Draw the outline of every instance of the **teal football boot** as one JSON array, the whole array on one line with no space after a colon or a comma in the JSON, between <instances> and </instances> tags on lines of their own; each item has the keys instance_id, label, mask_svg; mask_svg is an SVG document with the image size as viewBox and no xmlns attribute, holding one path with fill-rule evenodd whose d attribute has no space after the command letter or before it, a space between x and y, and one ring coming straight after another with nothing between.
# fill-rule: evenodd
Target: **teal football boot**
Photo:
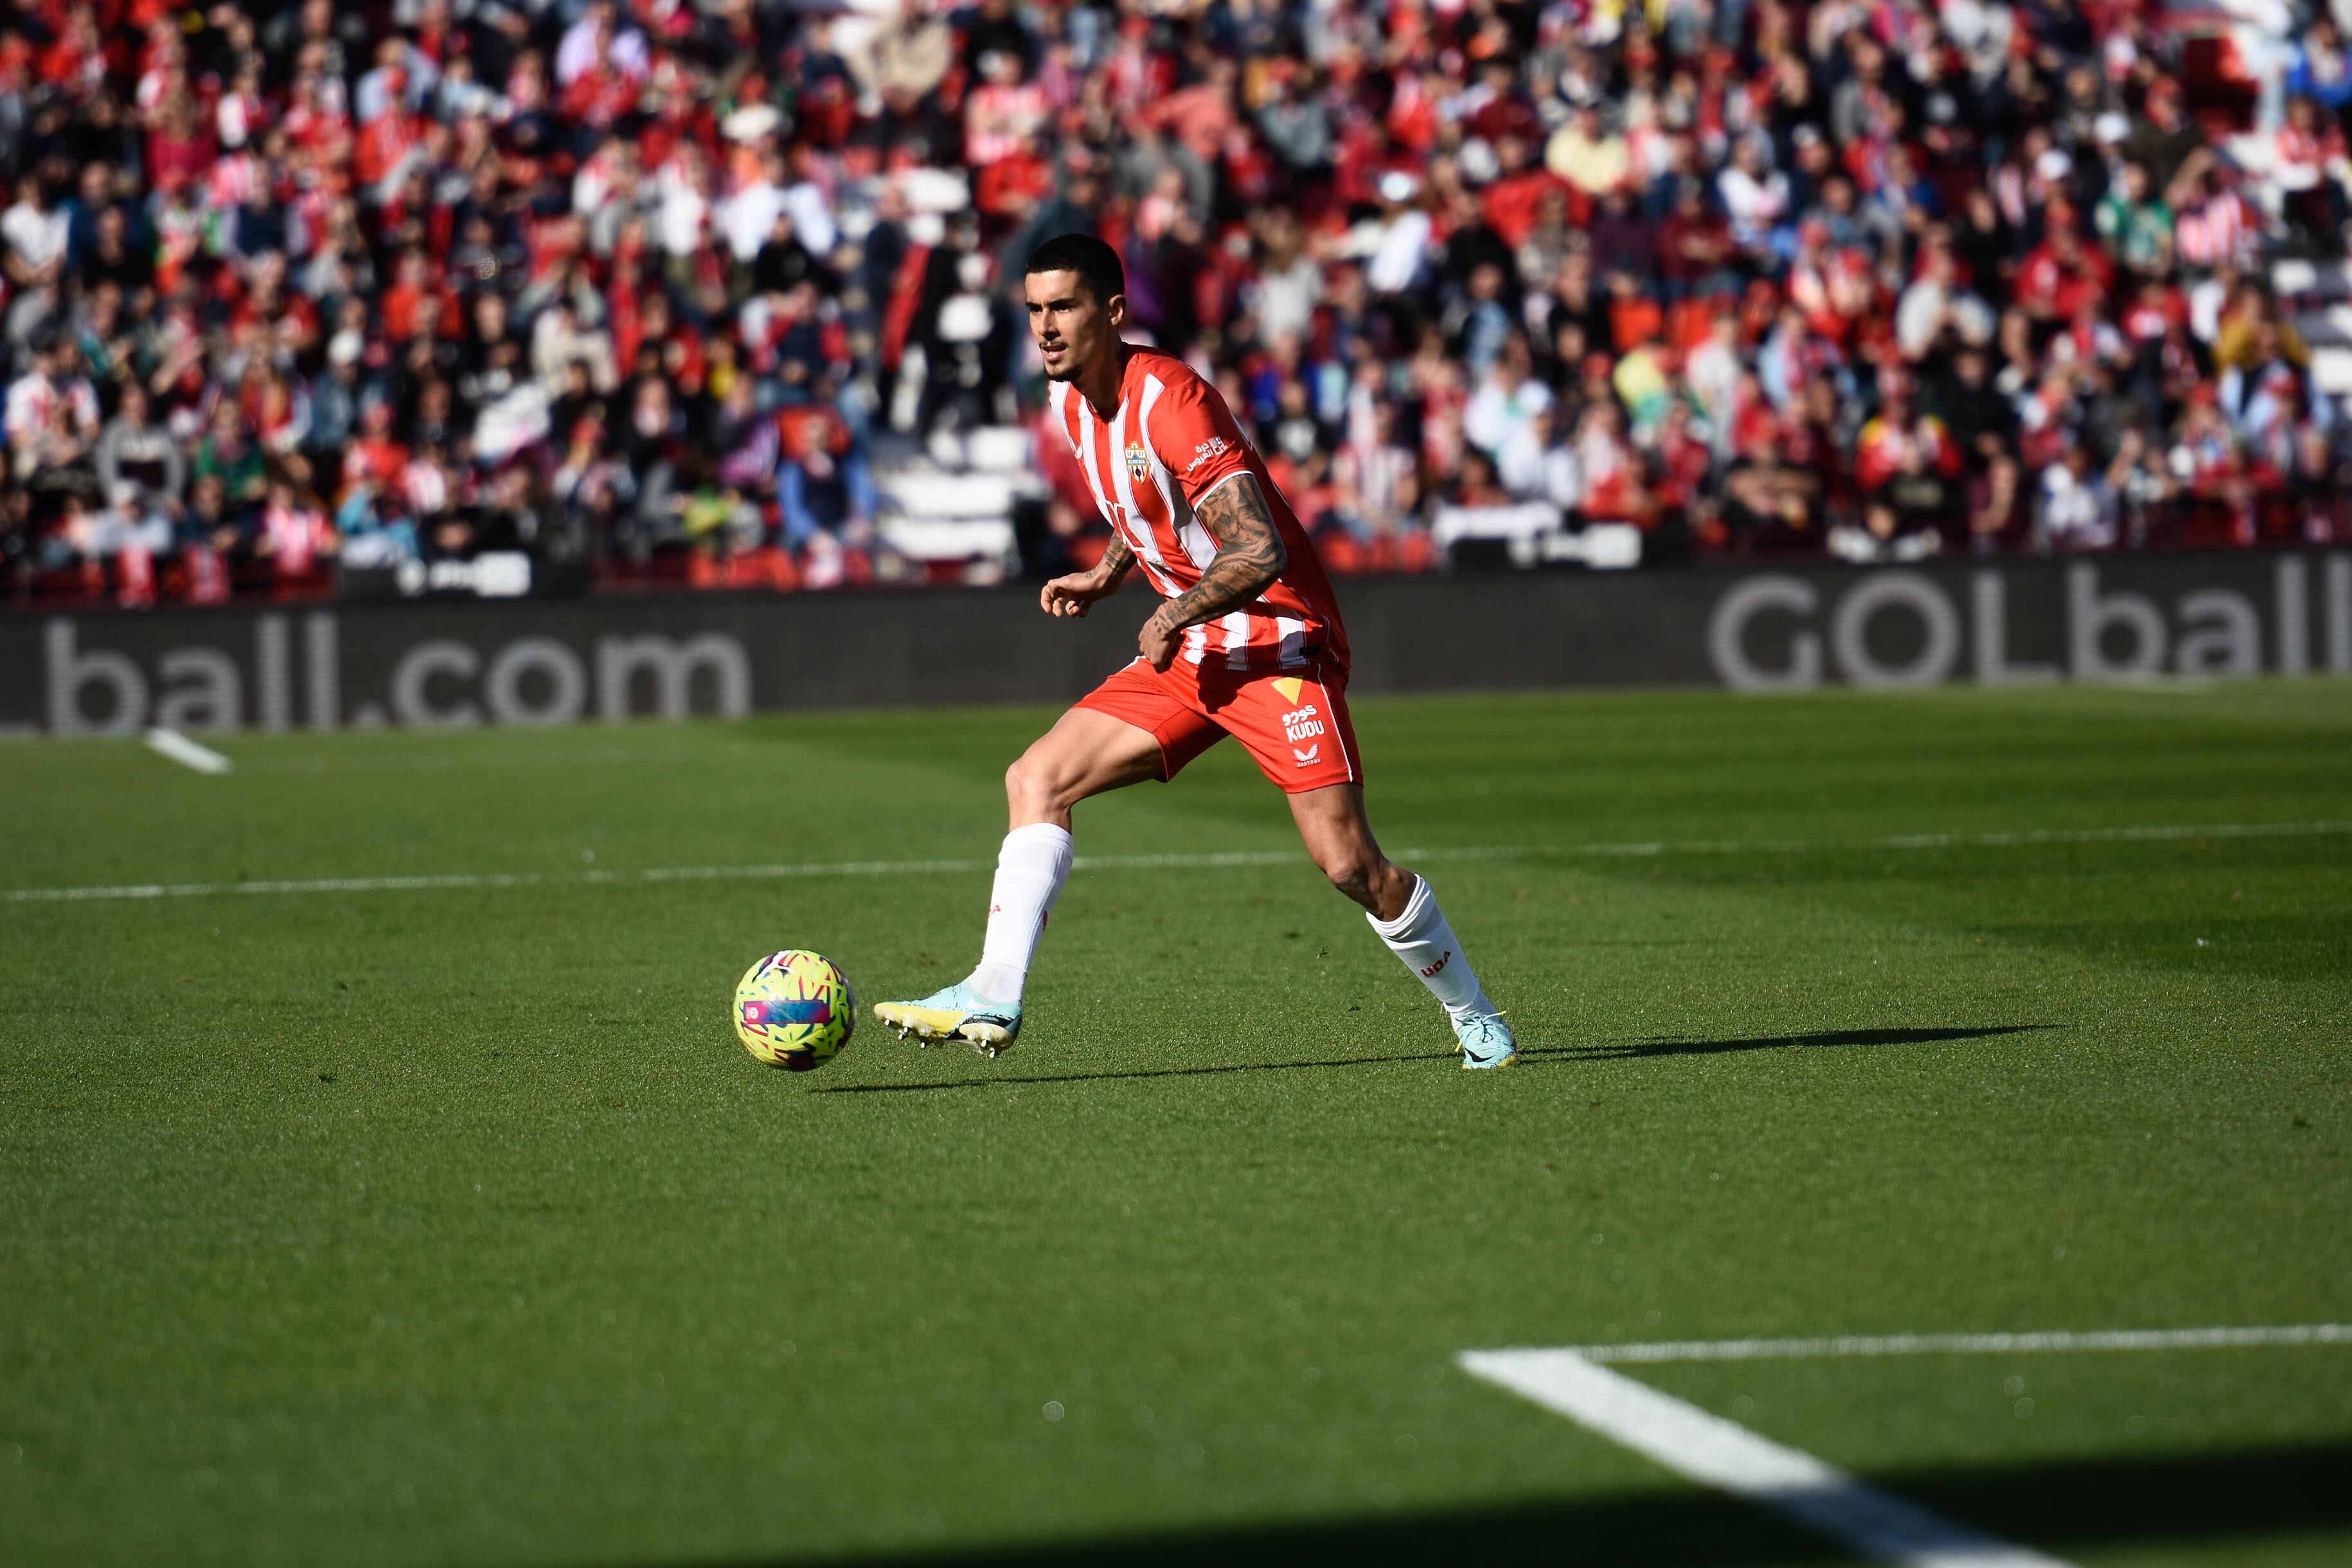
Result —
<instances>
[{"instance_id":1,"label":"teal football boot","mask_svg":"<svg viewBox=\"0 0 2352 1568\"><path fill-rule=\"evenodd\" d=\"M1463 1068L1473 1070L1498 1068L1514 1064L1518 1058L1515 1037L1500 1013L1486 1015L1472 1015L1450 1019L1463 1054Z\"/></svg>"},{"instance_id":2,"label":"teal football boot","mask_svg":"<svg viewBox=\"0 0 2352 1568\"><path fill-rule=\"evenodd\" d=\"M1022 1027L1022 1005L1018 1002L998 1002L982 997L961 981L920 1001L883 1003L874 1006L872 1016L903 1039L911 1036L926 1045L934 1040L960 1039L971 1044L979 1053L992 1059L1013 1046Z\"/></svg>"}]
</instances>

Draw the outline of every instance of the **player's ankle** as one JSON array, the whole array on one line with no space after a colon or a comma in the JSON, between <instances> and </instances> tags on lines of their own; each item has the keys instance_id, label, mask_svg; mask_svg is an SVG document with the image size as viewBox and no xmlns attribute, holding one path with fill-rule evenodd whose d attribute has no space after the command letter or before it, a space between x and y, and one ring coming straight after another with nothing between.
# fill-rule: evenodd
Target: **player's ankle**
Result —
<instances>
[{"instance_id":1,"label":"player's ankle","mask_svg":"<svg viewBox=\"0 0 2352 1568\"><path fill-rule=\"evenodd\" d=\"M1446 1004L1445 1009L1450 1018L1458 1021L1468 1017L1498 1016L1500 1011L1496 1007L1481 986L1470 1001L1459 1005Z\"/></svg>"},{"instance_id":2,"label":"player's ankle","mask_svg":"<svg viewBox=\"0 0 2352 1568\"><path fill-rule=\"evenodd\" d=\"M966 981L967 987L981 997L992 1002L1017 1004L1021 1001L1025 981L1025 971L1010 965L982 963Z\"/></svg>"}]
</instances>

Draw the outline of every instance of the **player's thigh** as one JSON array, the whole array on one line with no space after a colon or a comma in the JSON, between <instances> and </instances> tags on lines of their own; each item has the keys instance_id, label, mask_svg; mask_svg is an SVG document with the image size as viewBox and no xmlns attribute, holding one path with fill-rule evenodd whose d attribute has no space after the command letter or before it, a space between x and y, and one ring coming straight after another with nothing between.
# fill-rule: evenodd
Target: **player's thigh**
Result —
<instances>
[{"instance_id":1,"label":"player's thigh","mask_svg":"<svg viewBox=\"0 0 2352 1568\"><path fill-rule=\"evenodd\" d=\"M1083 713L1117 720L1151 738L1158 763L1150 776L1163 780L1172 779L1186 764L1224 738L1225 731L1205 711L1196 679L1181 664L1164 672L1153 670L1140 657L1112 674L1074 707L1071 717ZM1120 783L1136 782L1122 775Z\"/></svg>"},{"instance_id":2,"label":"player's thigh","mask_svg":"<svg viewBox=\"0 0 2352 1568\"><path fill-rule=\"evenodd\" d=\"M1046 733L1033 743L1007 773L1008 793L1017 816L1025 808L1054 815L1088 796L1162 776L1162 742L1149 730L1095 709L1075 707L1066 712Z\"/></svg>"}]
</instances>

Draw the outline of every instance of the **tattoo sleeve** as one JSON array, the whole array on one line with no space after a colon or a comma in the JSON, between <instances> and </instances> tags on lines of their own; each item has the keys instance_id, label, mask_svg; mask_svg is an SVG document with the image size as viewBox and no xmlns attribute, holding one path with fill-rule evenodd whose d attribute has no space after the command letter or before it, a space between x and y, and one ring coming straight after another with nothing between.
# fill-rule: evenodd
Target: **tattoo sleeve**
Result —
<instances>
[{"instance_id":1,"label":"tattoo sleeve","mask_svg":"<svg viewBox=\"0 0 2352 1568\"><path fill-rule=\"evenodd\" d=\"M1286 552L1255 476L1245 473L1213 491L1199 506L1198 519L1220 547L1193 588L1167 603L1160 613L1172 629L1211 620L1255 599L1277 580L1288 564Z\"/></svg>"}]
</instances>

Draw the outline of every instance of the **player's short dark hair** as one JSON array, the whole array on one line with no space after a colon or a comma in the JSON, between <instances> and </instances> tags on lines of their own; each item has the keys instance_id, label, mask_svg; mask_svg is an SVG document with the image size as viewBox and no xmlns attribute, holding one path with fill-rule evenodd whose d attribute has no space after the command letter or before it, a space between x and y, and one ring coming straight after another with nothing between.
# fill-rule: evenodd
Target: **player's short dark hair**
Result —
<instances>
[{"instance_id":1,"label":"player's short dark hair","mask_svg":"<svg viewBox=\"0 0 2352 1568\"><path fill-rule=\"evenodd\" d=\"M1076 273L1085 288L1102 304L1124 293L1124 269L1117 250L1100 238L1082 233L1067 233L1047 240L1030 252L1025 268L1026 274L1065 270Z\"/></svg>"}]
</instances>

